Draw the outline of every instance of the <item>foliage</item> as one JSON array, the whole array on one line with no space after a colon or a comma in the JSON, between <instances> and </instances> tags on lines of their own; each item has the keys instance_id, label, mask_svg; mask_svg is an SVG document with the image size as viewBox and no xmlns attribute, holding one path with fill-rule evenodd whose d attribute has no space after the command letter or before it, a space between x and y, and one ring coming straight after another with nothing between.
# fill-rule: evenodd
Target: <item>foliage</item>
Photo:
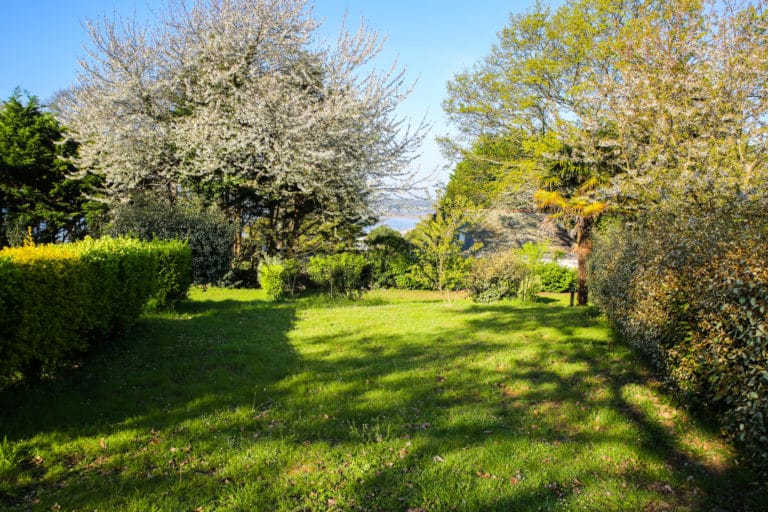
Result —
<instances>
[{"instance_id":1,"label":"foliage","mask_svg":"<svg viewBox=\"0 0 768 512\"><path fill-rule=\"evenodd\" d=\"M522 281L530 272L528 266L522 262L518 251L509 251L476 258L472 263L472 268L466 279L466 287L475 302L491 302L517 296Z\"/></svg>"},{"instance_id":2,"label":"foliage","mask_svg":"<svg viewBox=\"0 0 768 512\"><path fill-rule=\"evenodd\" d=\"M358 295L368 284L365 280L368 263L363 255L355 253L343 253L321 256L314 256L310 258L307 267L307 272L314 283L327 289L332 298L338 295L352 297Z\"/></svg>"},{"instance_id":3,"label":"foliage","mask_svg":"<svg viewBox=\"0 0 768 512\"><path fill-rule=\"evenodd\" d=\"M192 274L194 283L199 284L218 283L231 268L234 237L233 227L227 222L222 213L215 208L206 208L199 204L179 201L173 203L161 198L148 195L138 195L129 202L118 206L112 212L113 220L109 227L110 234L114 236L132 236L146 241L157 240L182 240L188 243L192 253Z\"/></svg>"},{"instance_id":4,"label":"foliage","mask_svg":"<svg viewBox=\"0 0 768 512\"><path fill-rule=\"evenodd\" d=\"M412 276L426 287L446 293L446 298L450 303L450 291L460 288L471 267L472 260L464 252L460 234L475 222L476 215L466 198L450 199L446 198L438 203L435 214L421 221L407 236L413 246L417 262L412 268ZM470 253L480 248L475 245L466 252Z\"/></svg>"},{"instance_id":5,"label":"foliage","mask_svg":"<svg viewBox=\"0 0 768 512\"><path fill-rule=\"evenodd\" d=\"M135 240L103 238L70 244L29 246L0 250L0 274L3 278L0 288L0 310L4 314L0 326L0 353L3 364L0 368L0 383L4 384L16 378L20 372L31 378L39 377L43 371L53 370L61 361L75 352L83 351L93 342L126 329L137 319L150 298L155 307L170 306L185 295L190 283L191 257L189 248L181 242L163 242L143 243Z\"/></svg>"},{"instance_id":6,"label":"foliage","mask_svg":"<svg viewBox=\"0 0 768 512\"><path fill-rule=\"evenodd\" d=\"M157 260L157 282L156 289L150 300L149 308L162 309L172 308L181 300L185 299L193 279L193 261L192 252L187 242L179 240L170 240L168 241L152 241L151 246Z\"/></svg>"},{"instance_id":7,"label":"foliage","mask_svg":"<svg viewBox=\"0 0 768 512\"><path fill-rule=\"evenodd\" d=\"M757 466L768 471L767 428L765 418L768 414L768 375L763 375L768 361L764 328L768 319L768 261L768 221L764 205L734 201L726 207L711 209L666 209L630 228L618 223L609 224L600 232L592 266L592 286L595 300L621 335L648 356L660 371L685 399L698 402L713 410L729 435L743 444Z\"/></svg>"},{"instance_id":8,"label":"foliage","mask_svg":"<svg viewBox=\"0 0 768 512\"><path fill-rule=\"evenodd\" d=\"M371 286L379 288L390 288L395 287L408 288L406 276L410 267L414 262L413 250L410 243L397 231L387 226L382 225L375 228L368 233L365 240L367 249L366 258L371 268Z\"/></svg>"},{"instance_id":9,"label":"foliage","mask_svg":"<svg viewBox=\"0 0 768 512\"><path fill-rule=\"evenodd\" d=\"M524 302L535 302L539 293L542 291L542 281L540 276L532 272L528 272L521 279L517 292L517 297Z\"/></svg>"},{"instance_id":10,"label":"foliage","mask_svg":"<svg viewBox=\"0 0 768 512\"><path fill-rule=\"evenodd\" d=\"M758 200L765 198L768 120L766 20L768 3L761 1L624 2L569 0L555 10L538 3L524 14L513 16L488 56L470 71L460 73L451 82L444 108L461 134L450 142L468 155L487 138L517 137L522 151L505 164L510 171L540 188L534 197L536 206L562 219L573 229L579 263L579 305L587 305L586 262L591 250L592 228L605 211L651 211L665 202L709 207L721 199L735 197Z\"/></svg>"},{"instance_id":11,"label":"foliage","mask_svg":"<svg viewBox=\"0 0 768 512\"><path fill-rule=\"evenodd\" d=\"M85 175L76 180L69 176L75 171L68 160L77 153L77 144L62 135L63 129L51 113L45 111L35 96L27 96L25 105L21 92L18 88L7 100L0 102L0 247L11 245L20 246L27 232L27 227L32 228L34 239L37 243L75 240L83 237L89 228L89 223L102 209L98 204L85 198L83 194L92 191L99 181L95 175Z\"/></svg>"},{"instance_id":12,"label":"foliage","mask_svg":"<svg viewBox=\"0 0 768 512\"><path fill-rule=\"evenodd\" d=\"M520 177L512 166L521 159L525 151L519 138L508 134L503 136L494 136L480 135L470 150L461 152L462 159L455 167L450 176L445 192L445 199L456 199L464 196L475 208L489 208L498 203L502 195L515 191L518 195L523 197L522 207L529 207L531 193L525 183L515 182Z\"/></svg>"},{"instance_id":13,"label":"foliage","mask_svg":"<svg viewBox=\"0 0 768 512\"><path fill-rule=\"evenodd\" d=\"M269 255L296 256L302 238L329 226L365 225L372 214L368 205L371 196L391 187L408 188L414 177L409 165L424 136L424 127L406 128L395 109L408 94L403 72L392 66L382 73L372 66L383 45L379 36L363 25L356 31L343 30L333 45L316 37L319 24L307 0L231 0L224 2L201 0L189 6L182 0L168 0L151 27L141 26L135 19L97 20L86 24L92 42L77 85L60 97L57 105L73 135L82 142L79 164L83 169L93 169L105 175L105 191L112 199L122 200L137 192L150 190L174 197L180 189L219 206L235 227L237 254L241 233L250 225L259 227Z\"/></svg>"},{"instance_id":14,"label":"foliage","mask_svg":"<svg viewBox=\"0 0 768 512\"><path fill-rule=\"evenodd\" d=\"M537 268L535 272L541 280L541 290L545 292L555 292L555 293L568 291L569 289L577 284L578 276L576 271L553 262L540 264Z\"/></svg>"},{"instance_id":15,"label":"foliage","mask_svg":"<svg viewBox=\"0 0 768 512\"><path fill-rule=\"evenodd\" d=\"M278 301L283 299L287 293L294 294L297 279L300 272L300 266L296 260L285 260L275 257L267 257L258 265L259 281L261 286L269 298L274 301Z\"/></svg>"}]
</instances>

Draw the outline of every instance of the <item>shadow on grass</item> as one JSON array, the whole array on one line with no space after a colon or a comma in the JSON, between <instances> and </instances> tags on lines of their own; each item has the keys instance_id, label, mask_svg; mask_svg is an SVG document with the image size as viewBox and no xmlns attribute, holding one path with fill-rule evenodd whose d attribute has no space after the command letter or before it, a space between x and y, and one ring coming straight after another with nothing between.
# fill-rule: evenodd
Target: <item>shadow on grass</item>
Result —
<instances>
[{"instance_id":1,"label":"shadow on grass","mask_svg":"<svg viewBox=\"0 0 768 512\"><path fill-rule=\"evenodd\" d=\"M187 405L202 398L215 401L222 407L252 402L254 387L275 382L289 374L296 361L296 355L287 340L287 334L294 326L296 311L293 305L275 305L259 301L225 301L185 302L175 314L142 319L125 338L106 344L87 356L82 366L64 374L59 379L0 393L0 424L9 435L18 435L7 422L22 426L24 436L50 430L60 431L89 425L120 422L133 417L151 418L165 425L178 422L182 416L195 415L194 405L185 412L179 412L179 405Z\"/></svg>"},{"instance_id":2,"label":"shadow on grass","mask_svg":"<svg viewBox=\"0 0 768 512\"><path fill-rule=\"evenodd\" d=\"M420 302L426 313L401 329L379 329L392 321L376 303L351 304L289 303L275 305L253 300L196 301L182 304L177 315L144 319L127 339L105 346L76 371L54 382L0 394L0 432L23 442L29 454L50 449L54 443L85 438L88 444L113 434L115 444L101 449L85 446L65 455L55 471L26 467L26 481L4 489L6 504L23 507L41 495L41 509L50 509L54 501L78 509L165 509L415 510L569 510L591 493L605 509L605 492L617 495L614 509L631 510L632 505L621 502L621 482L649 495L640 510L760 510L748 478L731 468L716 469L681 446L680 435L630 399L633 386L648 387L648 375L627 363L632 357L590 331L603 325L593 310L548 304L435 306L426 297ZM617 456L623 446L637 446L647 462ZM360 321L340 322L333 311L347 306L343 315ZM304 313L318 316L315 327L301 318ZM661 479L659 466L670 468Z\"/></svg>"}]
</instances>

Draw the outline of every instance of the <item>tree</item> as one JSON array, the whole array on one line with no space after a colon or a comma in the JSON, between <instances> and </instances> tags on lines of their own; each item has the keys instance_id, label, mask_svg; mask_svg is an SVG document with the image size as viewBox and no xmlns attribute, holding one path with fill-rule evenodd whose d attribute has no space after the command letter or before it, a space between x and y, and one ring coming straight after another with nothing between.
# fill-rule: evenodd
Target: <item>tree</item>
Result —
<instances>
[{"instance_id":1,"label":"tree","mask_svg":"<svg viewBox=\"0 0 768 512\"><path fill-rule=\"evenodd\" d=\"M476 208L489 208L495 205L505 192L515 191L524 198L531 189L518 180L519 174L510 168L524 159L524 150L521 146L519 138L511 134L503 136L482 135L472 145L471 150L462 152L462 159L455 167L446 188L444 198L466 197Z\"/></svg>"},{"instance_id":2,"label":"tree","mask_svg":"<svg viewBox=\"0 0 768 512\"><path fill-rule=\"evenodd\" d=\"M538 206L571 221L578 241L576 249L581 260L580 303L586 304L584 261L590 250L591 227L605 210L648 210L665 201L722 202L751 199L765 193L768 52L766 2L713 2L693 0L639 2L632 0L620 2L571 0L553 12L539 4L526 14L512 17L489 56L472 71L460 74L449 84L449 96L443 105L462 135L453 142L458 145L510 133L520 134L521 153L507 169L526 176L541 189L535 196Z\"/></svg>"},{"instance_id":3,"label":"tree","mask_svg":"<svg viewBox=\"0 0 768 512\"><path fill-rule=\"evenodd\" d=\"M611 130L593 130L592 150L585 154L587 158L609 160L622 171L614 184L647 209L666 201L691 202L701 207L713 201L723 203L753 199L765 195L768 122L768 16L765 0L747 2L681 1L654 3L654 9L646 8L619 35L613 43L617 57L613 72L594 82L594 94L580 98L588 113L581 124L606 127ZM603 153L595 157L596 147Z\"/></svg>"},{"instance_id":4,"label":"tree","mask_svg":"<svg viewBox=\"0 0 768 512\"><path fill-rule=\"evenodd\" d=\"M460 285L471 267L471 261L463 252L463 242L460 238L461 230L470 226L475 220L475 215L471 209L471 203L465 198L439 200L435 213L418 224L407 236L413 247L418 262L414 269L417 277L434 289L444 294L447 301L450 302L450 291ZM466 252L470 253L479 249L477 243Z\"/></svg>"},{"instance_id":5,"label":"tree","mask_svg":"<svg viewBox=\"0 0 768 512\"><path fill-rule=\"evenodd\" d=\"M394 110L407 93L402 72L368 71L381 46L379 37L362 26L356 33L343 32L334 46L313 39L318 24L305 0L197 0L191 3L169 0L167 15L158 19L152 30L127 20L89 22L92 47L79 81L62 108L68 125L83 144L81 166L101 172L106 178L106 193L116 202L139 190L152 189L173 198L181 192L198 194L226 211L238 234L258 220L269 253L293 256L302 237L322 225L345 223L364 224L370 219L370 198L384 189L403 186L412 177L407 167L423 137L424 126L412 130L396 117Z\"/></svg>"},{"instance_id":6,"label":"tree","mask_svg":"<svg viewBox=\"0 0 768 512\"><path fill-rule=\"evenodd\" d=\"M90 213L98 213L99 207L82 196L84 192L93 189L98 180L94 175L85 175L82 180L71 179L70 175L74 170L69 160L77 153L77 143L62 136L62 128L50 112L45 112L35 96L26 96L26 104L18 88L8 99L0 104L0 247L11 244L20 245L30 228L35 242L52 242L82 238L87 230L86 216Z\"/></svg>"},{"instance_id":7,"label":"tree","mask_svg":"<svg viewBox=\"0 0 768 512\"><path fill-rule=\"evenodd\" d=\"M579 305L587 304L586 261L590 248L591 225L608 205L607 200L595 197L597 185L602 183L615 168L585 156L581 146L589 143L587 136L579 137L579 145L571 145L570 134L582 131L580 122L588 113L583 99L595 91L595 79L611 71L615 57L610 50L613 38L635 14L636 6L632 3L572 1L554 12L538 3L527 13L511 17L509 25L500 33L500 41L485 60L472 71L459 74L449 85L449 95L443 106L462 134L453 145L475 141L472 149L462 151L482 159L483 140L504 138L517 147L517 151L508 151L495 163L506 170L505 183L525 184L524 188L540 189L527 198L531 207L536 206L570 222L575 231L576 245L580 271Z\"/></svg>"}]
</instances>

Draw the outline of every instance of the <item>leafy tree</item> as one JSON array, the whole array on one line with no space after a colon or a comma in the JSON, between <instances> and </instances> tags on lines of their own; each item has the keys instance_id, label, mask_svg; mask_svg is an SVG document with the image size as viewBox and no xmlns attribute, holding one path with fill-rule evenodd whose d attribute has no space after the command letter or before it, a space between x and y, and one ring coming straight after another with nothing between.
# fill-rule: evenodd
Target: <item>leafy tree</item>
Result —
<instances>
[{"instance_id":1,"label":"leafy tree","mask_svg":"<svg viewBox=\"0 0 768 512\"><path fill-rule=\"evenodd\" d=\"M441 200L438 204L436 211L432 216L420 222L407 236L413 247L418 262L413 268L415 276L433 289L444 293L446 300L450 302L450 291L461 285L471 267L472 260L466 256L463 250L463 242L460 238L461 231L471 225L477 218L467 198ZM466 252L470 253L480 248L476 244Z\"/></svg>"},{"instance_id":2,"label":"leafy tree","mask_svg":"<svg viewBox=\"0 0 768 512\"><path fill-rule=\"evenodd\" d=\"M203 285L220 282L231 267L233 255L232 251L234 236L233 228L215 207L206 207L191 201L177 200L174 204L166 199L149 194L134 196L130 201L117 206L111 211L112 221L108 228L111 235L118 236L129 236L148 241L155 240L183 240L189 244L192 254L192 274L194 283Z\"/></svg>"},{"instance_id":3,"label":"leafy tree","mask_svg":"<svg viewBox=\"0 0 768 512\"><path fill-rule=\"evenodd\" d=\"M518 137L509 135L503 136L480 136L469 151L462 152L462 159L455 167L446 188L444 197L454 199L463 196L478 208L490 208L499 200L501 195L513 188L522 189L524 196L529 187L513 181L520 176L513 167L522 159L524 151Z\"/></svg>"},{"instance_id":4,"label":"leafy tree","mask_svg":"<svg viewBox=\"0 0 768 512\"><path fill-rule=\"evenodd\" d=\"M489 56L472 70L455 76L443 107L462 135L452 142L460 147L490 138L515 134L524 150L506 167L540 187L535 197L537 205L570 222L575 232L580 260L579 304L586 304L585 261L591 246L591 228L605 210L618 208L644 211L666 201L691 201L700 205L754 198L765 194L768 52L766 38L766 2L641 1L570 0L555 11L538 4L525 14L513 16Z\"/></svg>"},{"instance_id":5,"label":"leafy tree","mask_svg":"<svg viewBox=\"0 0 768 512\"><path fill-rule=\"evenodd\" d=\"M219 205L236 227L236 252L240 251L242 233L257 222L268 253L292 256L300 250L300 239L323 226L367 223L371 197L386 188L405 186L412 175L407 167L423 135L423 128L407 129L393 112L407 92L401 72L371 72L370 64L382 47L378 36L363 26L355 33L342 32L335 46L317 42L313 36L318 25L306 0L198 0L188 6L181 0L169 0L167 13L151 30L127 20L89 22L92 47L77 86L62 98L61 107L68 125L83 143L80 161L82 168L97 169L105 176L107 194L116 201L138 190L157 190L173 199L181 191L195 193Z\"/></svg>"},{"instance_id":6,"label":"leafy tree","mask_svg":"<svg viewBox=\"0 0 768 512\"><path fill-rule=\"evenodd\" d=\"M87 214L97 214L100 210L98 205L85 199L82 192L91 190L98 180L94 175L85 175L82 180L71 179L70 175L74 170L69 161L77 152L77 144L71 140L65 140L62 134L62 128L51 113L44 111L37 98L33 96L24 97L18 88L8 99L0 104L0 246L21 244L30 228L35 242L52 242L82 238L87 230Z\"/></svg>"},{"instance_id":7,"label":"leafy tree","mask_svg":"<svg viewBox=\"0 0 768 512\"><path fill-rule=\"evenodd\" d=\"M582 277L579 288L579 304L586 304L587 296L585 260L589 253L591 225L609 203L591 196L611 168L584 157L581 146L568 146L569 135L587 128L578 123L585 115L582 98L595 92L594 79L610 72L614 58L610 44L614 37L635 14L636 8L631 1L625 3L572 1L555 11L538 3L529 12L511 17L509 25L500 33L500 40L485 60L471 71L457 75L449 85L449 96L444 103L445 110L462 135L452 142L456 147L467 141L484 141L490 138L511 138L519 149L504 155L509 159L499 161L508 171L507 182L515 182L538 192L528 195L529 205L548 210L568 221L575 230ZM468 153L478 153L476 144ZM586 145L586 136L578 141Z\"/></svg>"},{"instance_id":8,"label":"leafy tree","mask_svg":"<svg viewBox=\"0 0 768 512\"><path fill-rule=\"evenodd\" d=\"M367 248L366 258L372 265L371 284L380 287L398 287L398 278L403 276L414 262L413 248L401 233L387 226L382 225L375 228L368 233L365 240Z\"/></svg>"}]
</instances>

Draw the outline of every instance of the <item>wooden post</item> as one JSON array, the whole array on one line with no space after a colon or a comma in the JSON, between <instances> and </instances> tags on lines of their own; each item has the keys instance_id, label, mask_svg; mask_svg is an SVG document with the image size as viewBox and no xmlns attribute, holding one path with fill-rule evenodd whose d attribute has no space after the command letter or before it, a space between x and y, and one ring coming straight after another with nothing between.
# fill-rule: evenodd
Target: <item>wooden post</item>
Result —
<instances>
[{"instance_id":1,"label":"wooden post","mask_svg":"<svg viewBox=\"0 0 768 512\"><path fill-rule=\"evenodd\" d=\"M570 296L570 307L573 307L574 305L575 291L575 287L572 285L571 284L569 288Z\"/></svg>"}]
</instances>

